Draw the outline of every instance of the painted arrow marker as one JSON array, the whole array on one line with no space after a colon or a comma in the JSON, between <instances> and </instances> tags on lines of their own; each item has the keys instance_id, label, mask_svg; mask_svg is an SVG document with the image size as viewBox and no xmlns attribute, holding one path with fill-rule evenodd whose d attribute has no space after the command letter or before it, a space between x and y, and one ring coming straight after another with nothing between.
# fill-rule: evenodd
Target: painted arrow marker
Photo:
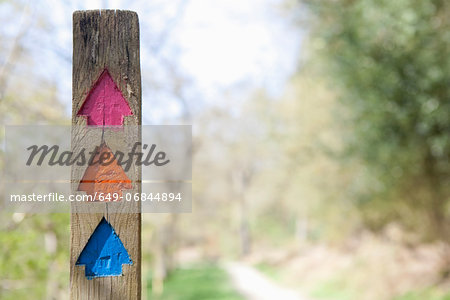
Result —
<instances>
[{"instance_id":1,"label":"painted arrow marker","mask_svg":"<svg viewBox=\"0 0 450 300\"><path fill-rule=\"evenodd\" d=\"M94 126L123 126L124 116L129 116L133 114L128 104L107 70L105 69L91 90L77 114L79 116L83 116L87 117L87 125Z\"/></svg>"},{"instance_id":2,"label":"painted arrow marker","mask_svg":"<svg viewBox=\"0 0 450 300\"><path fill-rule=\"evenodd\" d=\"M79 184L78 191L85 191L87 194L93 196L92 201L120 201L122 197L122 190L127 189L132 189L132 184L130 180L123 169L118 163L109 147L104 143L101 144L91 164L87 167L82 179Z\"/></svg>"},{"instance_id":3,"label":"painted arrow marker","mask_svg":"<svg viewBox=\"0 0 450 300\"><path fill-rule=\"evenodd\" d=\"M76 265L80 266L85 265L85 275L88 279L92 279L96 277L117 276L122 275L122 265L125 264L134 264L133 263L127 251L123 245L119 237L115 232L114 228L107 222L105 218L102 218L77 260Z\"/></svg>"}]
</instances>

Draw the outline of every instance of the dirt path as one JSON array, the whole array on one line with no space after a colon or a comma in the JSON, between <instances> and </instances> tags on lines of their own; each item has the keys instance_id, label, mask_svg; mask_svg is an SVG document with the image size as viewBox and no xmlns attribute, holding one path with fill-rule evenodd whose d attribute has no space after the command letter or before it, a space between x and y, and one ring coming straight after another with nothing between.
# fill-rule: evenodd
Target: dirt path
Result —
<instances>
[{"instance_id":1,"label":"dirt path","mask_svg":"<svg viewBox=\"0 0 450 300\"><path fill-rule=\"evenodd\" d=\"M296 291L282 287L275 283L265 275L256 269L244 264L236 262L228 262L223 265L224 268L229 275L236 289L248 300L312 300L301 295Z\"/></svg>"}]
</instances>

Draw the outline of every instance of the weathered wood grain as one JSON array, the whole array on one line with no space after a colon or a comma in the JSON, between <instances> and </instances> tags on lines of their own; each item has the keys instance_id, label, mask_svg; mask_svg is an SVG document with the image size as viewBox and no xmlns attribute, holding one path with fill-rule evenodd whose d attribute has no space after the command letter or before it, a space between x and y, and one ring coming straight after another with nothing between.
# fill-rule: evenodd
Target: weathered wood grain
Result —
<instances>
[{"instance_id":1,"label":"weathered wood grain","mask_svg":"<svg viewBox=\"0 0 450 300\"><path fill-rule=\"evenodd\" d=\"M134 115L124 117L124 126L135 126L141 124L141 86L139 52L139 27L137 14L130 11L110 10L76 11L73 15L73 91L72 124L74 129L72 135L72 149L78 149L83 147L91 151L103 141L104 141L113 152L117 150L126 151L131 147L132 141L140 139L140 132L136 131L132 138L123 139L123 135L110 132L104 135L92 134L86 131L86 117L77 115L91 88L106 68L127 101ZM70 292L71 299L115 299L120 300L141 298L141 223L140 206L139 202L128 202L122 201L119 205L119 213L110 213L106 203L100 203L105 210L101 213L89 213L91 203L72 203L71 226ZM77 259L91 235L103 216L107 218L119 236L133 261L133 265L123 265L123 276L96 278L88 281L84 274L84 267L74 265ZM140 193L141 189L140 183L141 171L140 167L133 167L126 173L133 183L133 189L127 192ZM74 166L72 172L72 193L83 193L78 191L79 180L84 174L86 166Z\"/></svg>"}]
</instances>

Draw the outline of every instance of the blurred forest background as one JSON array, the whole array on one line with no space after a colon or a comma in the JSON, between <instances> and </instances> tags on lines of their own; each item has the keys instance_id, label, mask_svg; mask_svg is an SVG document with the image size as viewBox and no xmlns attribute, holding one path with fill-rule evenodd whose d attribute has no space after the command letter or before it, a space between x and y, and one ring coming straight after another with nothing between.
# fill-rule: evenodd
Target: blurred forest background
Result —
<instances>
[{"instance_id":1,"label":"blurred forest background","mask_svg":"<svg viewBox=\"0 0 450 300\"><path fill-rule=\"evenodd\" d=\"M450 299L450 59L450 2L443 0L348 0L218 1L213 4L201 0L100 2L96 4L80 1L0 1L0 124L70 124L71 15L74 10L97 6L130 9L138 12L141 24L141 56L144 99L143 119L146 124L193 124L193 212L189 214L145 214L143 229L144 293L148 299L247 299L238 282L251 287L251 277L255 274L302 297L277 299ZM0 207L0 299L67 299L69 278L69 215L6 213ZM186 32L188 25L194 23L198 31Z\"/></svg>"}]
</instances>

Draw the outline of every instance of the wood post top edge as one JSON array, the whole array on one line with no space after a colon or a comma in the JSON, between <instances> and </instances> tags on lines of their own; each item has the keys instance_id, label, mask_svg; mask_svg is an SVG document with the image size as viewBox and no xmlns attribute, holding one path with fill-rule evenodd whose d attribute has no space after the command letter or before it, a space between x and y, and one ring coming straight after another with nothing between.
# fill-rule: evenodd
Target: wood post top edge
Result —
<instances>
[{"instance_id":1,"label":"wood post top edge","mask_svg":"<svg viewBox=\"0 0 450 300\"><path fill-rule=\"evenodd\" d=\"M103 13L109 13L113 12L116 14L127 14L138 16L137 12L129 10L115 9L96 9L92 10L77 10L73 12L73 17L83 14L96 14L100 15Z\"/></svg>"}]
</instances>

